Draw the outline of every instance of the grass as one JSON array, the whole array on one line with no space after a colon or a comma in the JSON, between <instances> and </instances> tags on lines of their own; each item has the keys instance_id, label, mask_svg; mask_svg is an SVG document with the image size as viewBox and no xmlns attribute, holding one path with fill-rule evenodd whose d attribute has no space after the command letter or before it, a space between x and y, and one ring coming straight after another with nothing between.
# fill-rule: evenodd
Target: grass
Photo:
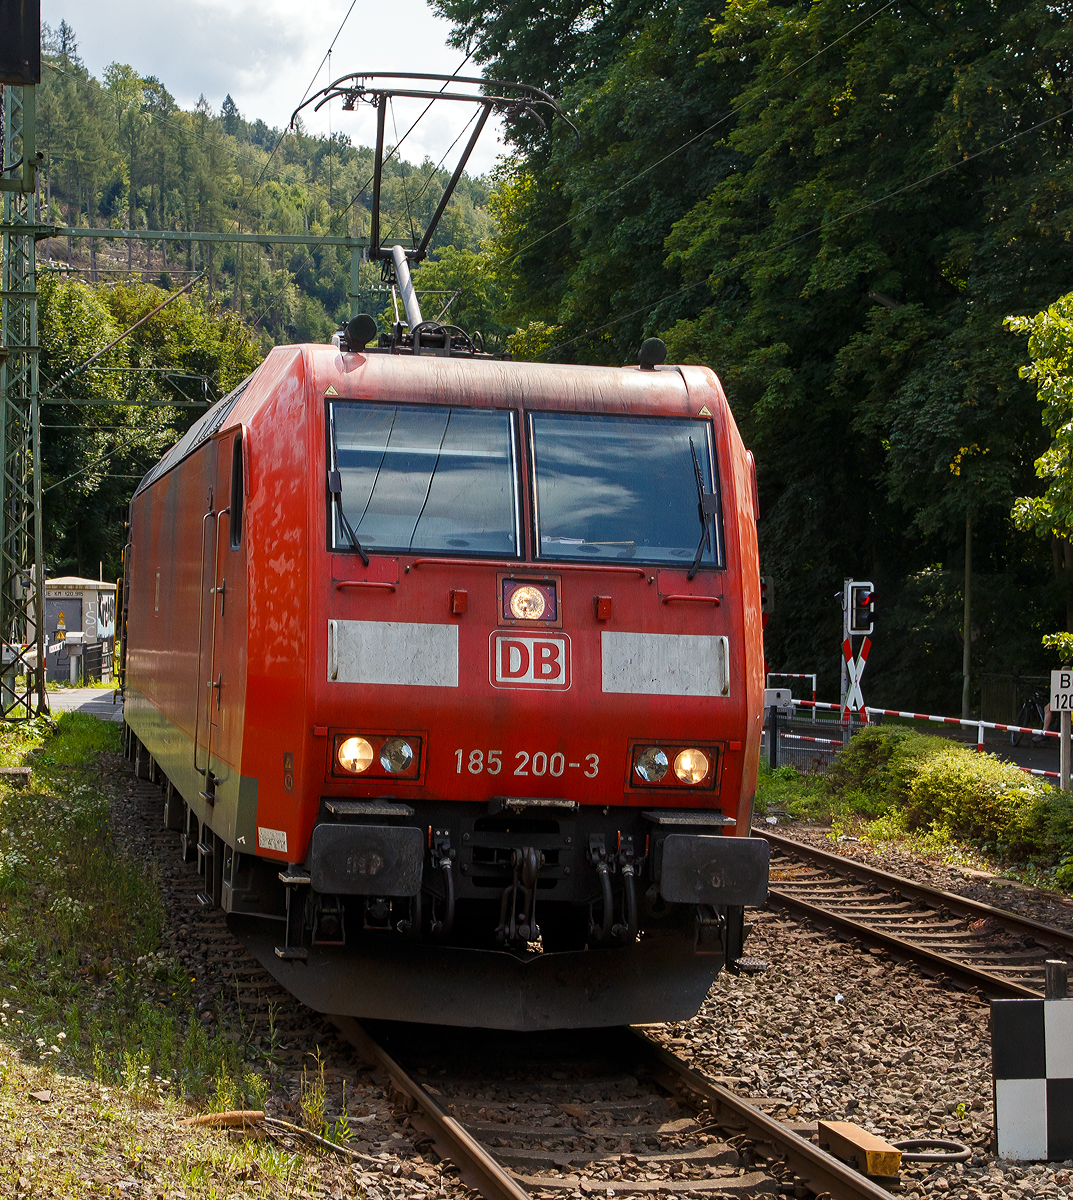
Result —
<instances>
[{"instance_id":1,"label":"grass","mask_svg":"<svg viewBox=\"0 0 1073 1200\"><path fill-rule=\"evenodd\" d=\"M829 824L832 839L849 835L879 848L894 845L908 853L1019 880L1044 888L1073 893L1073 799L990 755L980 755L954 742L886 722L856 734L825 775L801 775L792 766L770 770L762 763L756 798L759 816L782 813L803 821Z\"/></svg>"},{"instance_id":2,"label":"grass","mask_svg":"<svg viewBox=\"0 0 1073 1200\"><path fill-rule=\"evenodd\" d=\"M251 1195L290 1195L296 1186L311 1187L314 1158L281 1152L273 1143L200 1128L177 1130L174 1119L195 1109L263 1108L272 1081L256 1066L257 1052L219 1020L211 1037L191 1007L190 980L179 961L159 949L165 913L154 870L123 851L112 827L112 784L100 765L120 750L118 726L77 712L0 728L0 765L30 765L33 773L25 787L0 789L0 1195L110 1195L123 1180L154 1183L154 1195L217 1198Z\"/></svg>"}]
</instances>

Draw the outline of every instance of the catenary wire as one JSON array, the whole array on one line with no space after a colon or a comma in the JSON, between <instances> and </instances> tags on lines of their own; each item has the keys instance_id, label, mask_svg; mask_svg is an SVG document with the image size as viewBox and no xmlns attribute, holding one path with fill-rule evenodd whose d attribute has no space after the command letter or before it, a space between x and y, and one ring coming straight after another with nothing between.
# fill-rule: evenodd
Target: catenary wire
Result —
<instances>
[{"instance_id":1,"label":"catenary wire","mask_svg":"<svg viewBox=\"0 0 1073 1200\"><path fill-rule=\"evenodd\" d=\"M896 4L900 0L887 0L886 4L842 34L787 72L761 92L736 106L705 128L617 186L569 217L557 226L515 251L496 261L493 266L504 265L551 236L572 224L595 207L633 184L683 150L730 120L754 101L761 99L796 73L814 61L840 42Z\"/></svg>"},{"instance_id":2,"label":"catenary wire","mask_svg":"<svg viewBox=\"0 0 1073 1200\"><path fill-rule=\"evenodd\" d=\"M878 206L893 198L923 185L1005 145L1055 122L1073 113L1073 106L1057 114L1022 130L914 181L799 234L734 261L733 266L740 267L833 227L856 215ZM539 357L543 357L548 351L571 345L641 313L651 312L660 305L708 284L711 278L710 274L644 306L631 311L564 341L554 343Z\"/></svg>"},{"instance_id":3,"label":"catenary wire","mask_svg":"<svg viewBox=\"0 0 1073 1200\"><path fill-rule=\"evenodd\" d=\"M267 171L286 135L288 127L285 126L281 132L253 187L245 191L240 199L241 209L232 220L232 228L237 230L246 211L246 206L252 196L261 186ZM299 106L305 101L325 62L329 59L337 40L358 1L352 1L324 57L318 65L309 82L302 96Z\"/></svg>"}]
</instances>

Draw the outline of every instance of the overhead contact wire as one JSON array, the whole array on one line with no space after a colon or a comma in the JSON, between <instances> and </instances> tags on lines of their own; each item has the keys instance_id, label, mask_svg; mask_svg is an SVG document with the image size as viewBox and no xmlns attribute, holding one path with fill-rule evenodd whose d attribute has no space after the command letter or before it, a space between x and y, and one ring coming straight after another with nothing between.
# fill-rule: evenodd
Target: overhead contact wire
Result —
<instances>
[{"instance_id":1,"label":"overhead contact wire","mask_svg":"<svg viewBox=\"0 0 1073 1200\"><path fill-rule=\"evenodd\" d=\"M727 122L754 102L763 98L796 73L820 57L840 42L896 4L900 0L888 0L883 6L787 72L757 95L751 97L733 108L710 125L616 187L602 194L599 200L593 201L558 225L514 252L496 261L493 266L503 266L554 234L571 225L598 205L630 186L683 150Z\"/></svg>"},{"instance_id":2,"label":"overhead contact wire","mask_svg":"<svg viewBox=\"0 0 1073 1200\"><path fill-rule=\"evenodd\" d=\"M764 256L785 248L833 227L857 215L929 182L1012 142L1055 122L1073 113L1073 106L1065 110L963 158L867 203L858 206L809 230L771 246L732 261L731 268L744 266ZM660 305L708 284L713 276L708 275L666 295L649 304L632 310L572 338L553 344L548 350L571 345L641 313L651 312Z\"/></svg>"}]
</instances>

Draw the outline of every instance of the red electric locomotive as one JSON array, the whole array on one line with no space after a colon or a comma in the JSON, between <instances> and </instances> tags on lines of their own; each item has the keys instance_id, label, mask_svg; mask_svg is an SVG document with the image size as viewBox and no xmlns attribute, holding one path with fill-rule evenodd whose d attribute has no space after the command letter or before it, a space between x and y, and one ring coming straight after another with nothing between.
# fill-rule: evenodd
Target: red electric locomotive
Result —
<instances>
[{"instance_id":1,"label":"red electric locomotive","mask_svg":"<svg viewBox=\"0 0 1073 1200\"><path fill-rule=\"evenodd\" d=\"M376 324L359 316L328 346L278 347L242 386L212 407L140 484L131 503L123 647L127 746L141 773L166 783L165 822L204 877L203 903L223 906L234 931L292 993L324 1013L518 1029L608 1025L680 1018L696 1012L717 970L743 963L743 908L766 899L767 841L749 836L762 721L763 671L754 471L716 377L708 368L663 366L646 342L640 366L624 369L516 363L482 356L458 330L422 320L403 249L389 251L410 322L370 348Z\"/></svg>"}]
</instances>

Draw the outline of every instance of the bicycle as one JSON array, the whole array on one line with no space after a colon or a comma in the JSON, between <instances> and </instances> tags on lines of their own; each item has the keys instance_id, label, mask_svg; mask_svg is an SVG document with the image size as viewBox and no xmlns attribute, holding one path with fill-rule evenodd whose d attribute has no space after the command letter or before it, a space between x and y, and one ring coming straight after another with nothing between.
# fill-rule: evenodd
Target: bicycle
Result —
<instances>
[{"instance_id":1,"label":"bicycle","mask_svg":"<svg viewBox=\"0 0 1073 1200\"><path fill-rule=\"evenodd\" d=\"M1048 729L1052 717L1049 694L1045 689L1039 688L1032 692L1021 708L1015 723L1020 726L1042 731ZM1025 733L1011 731L1010 736L1012 746L1019 746ZM1037 745L1043 744L1046 740L1043 732L1032 732L1032 744Z\"/></svg>"}]
</instances>

